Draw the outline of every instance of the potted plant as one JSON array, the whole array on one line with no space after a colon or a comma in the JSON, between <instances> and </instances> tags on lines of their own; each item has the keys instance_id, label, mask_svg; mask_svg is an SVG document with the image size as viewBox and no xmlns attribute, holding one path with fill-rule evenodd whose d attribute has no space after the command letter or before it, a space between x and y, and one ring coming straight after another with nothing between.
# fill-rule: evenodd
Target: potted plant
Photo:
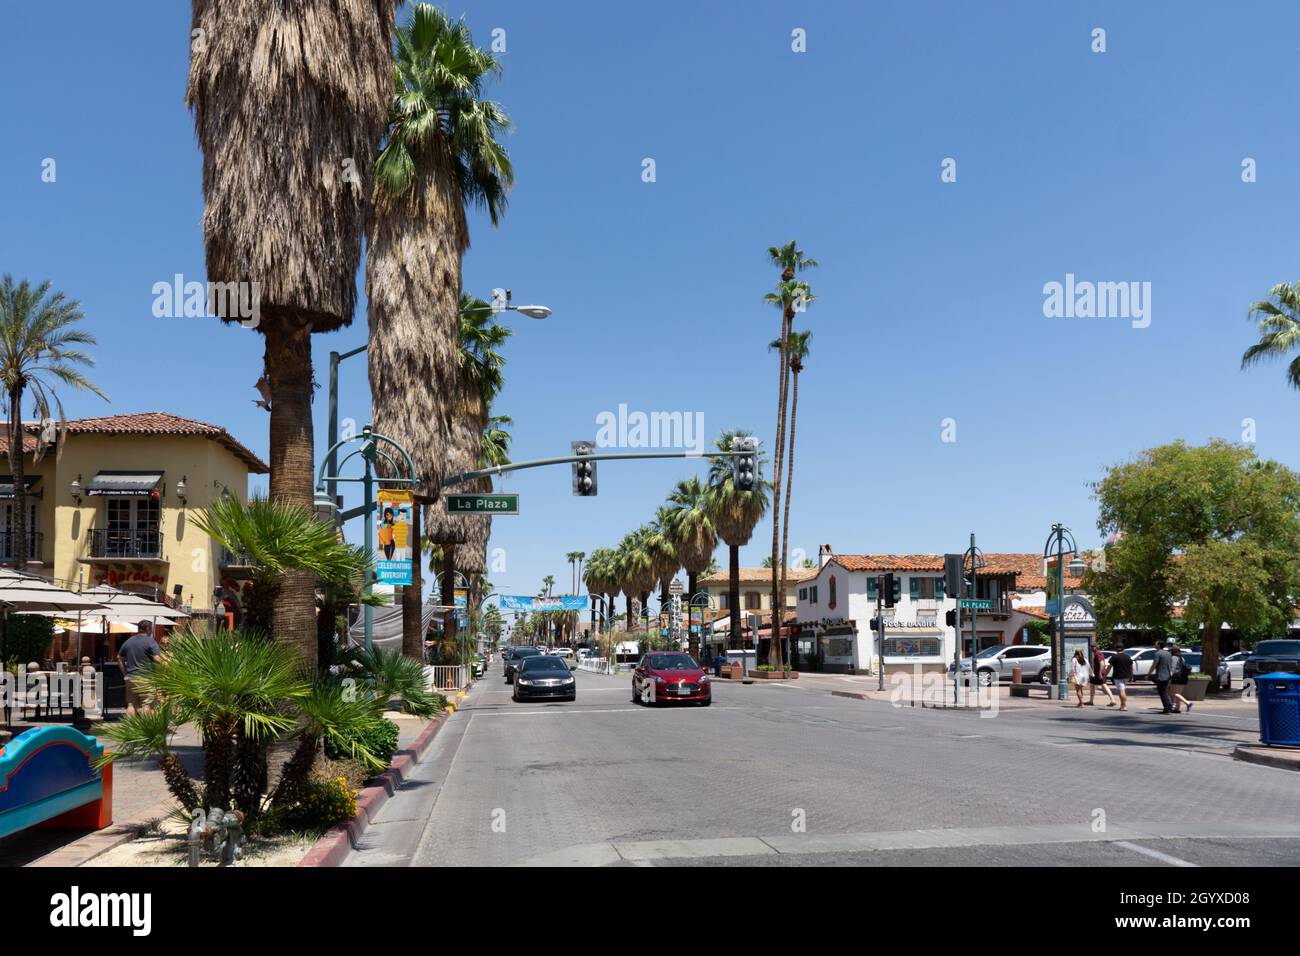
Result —
<instances>
[{"instance_id":1,"label":"potted plant","mask_svg":"<svg viewBox=\"0 0 1300 956\"><path fill-rule=\"evenodd\" d=\"M1211 681L1210 675L1194 673L1189 676L1187 685L1182 692L1184 697L1190 701L1201 701L1205 700Z\"/></svg>"}]
</instances>

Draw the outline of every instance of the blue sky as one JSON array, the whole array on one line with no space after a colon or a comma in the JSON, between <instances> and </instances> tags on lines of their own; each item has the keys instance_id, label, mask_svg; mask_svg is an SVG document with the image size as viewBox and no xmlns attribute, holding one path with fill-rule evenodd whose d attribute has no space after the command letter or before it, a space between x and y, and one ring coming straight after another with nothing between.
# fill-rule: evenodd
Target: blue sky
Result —
<instances>
[{"instance_id":1,"label":"blue sky","mask_svg":"<svg viewBox=\"0 0 1300 956\"><path fill-rule=\"evenodd\" d=\"M517 459L566 453L570 440L594 436L598 413L618 409L703 411L707 433L747 426L772 444L777 314L760 301L775 280L764 249L794 237L822 266L808 275L819 299L799 320L814 332L801 390L792 545L812 555L823 541L842 551L957 551L973 530L986 550L1037 550L1054 520L1068 523L1087 546L1099 542L1089 484L1109 465L1169 439L1241 438L1242 418L1256 420L1259 453L1300 468L1300 396L1286 389L1280 365L1239 373L1249 303L1297 275L1295 76L1300 14L1292 4L966 3L487 3L455 4L484 45L495 27L506 30L505 78L490 91L511 113L517 184L499 230L475 215L464 288L485 297L495 285L555 310L547 322L517 321L499 411L514 416ZM253 405L262 349L255 334L210 320L153 318L151 286L178 273L203 278L201 158L184 103L189 4L143 0L132 4L4 5L0 105L8 129L0 160L0 271L53 283L81 301L100 342L95 378L113 401L65 395L71 415L160 409L219 423L265 454L268 417ZM567 470L526 471L503 484L522 495L522 516L497 519L493 540L507 566L490 577L504 592L534 593L549 572L568 590L566 552L608 545L651 515L676 479L704 469L699 461L601 465L598 498L572 498ZM1151 282L1151 321L1044 318L1042 286L1070 273L1082 280ZM344 364L341 413L363 423L369 413L364 361ZM327 353L363 342L364 299L351 329L315 337L317 376L324 383ZM759 564L771 525L762 525L742 560ZM957 182L939 181L944 157L957 159ZM318 447L324 448L325 393L317 398ZM1090 52L1092 28L1106 29L1106 53ZM57 183L41 182L43 158L57 160ZM1241 182L1243 158L1257 161L1258 182ZM941 421L956 419L957 442L941 442ZM806 30L807 53L791 51L793 29ZM656 160L656 182L641 182L643 158Z\"/></svg>"}]
</instances>

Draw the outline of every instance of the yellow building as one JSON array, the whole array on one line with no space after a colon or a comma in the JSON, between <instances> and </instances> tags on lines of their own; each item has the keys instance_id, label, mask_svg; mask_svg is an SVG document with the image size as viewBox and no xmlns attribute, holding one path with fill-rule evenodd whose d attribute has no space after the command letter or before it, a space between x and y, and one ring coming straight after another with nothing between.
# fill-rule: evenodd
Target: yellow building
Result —
<instances>
[{"instance_id":1,"label":"yellow building","mask_svg":"<svg viewBox=\"0 0 1300 956\"><path fill-rule=\"evenodd\" d=\"M70 420L61 457L38 423L24 423L23 449L28 495L27 570L61 581L108 585L145 594L201 613L213 609L216 589L238 563L192 523L192 514L226 493L247 500L249 474L267 474L268 465L219 426L160 412ZM0 560L12 563L15 552L13 528L13 478L8 465L8 432L0 427L0 467L7 473L0 476ZM40 443L46 444L40 462L34 457Z\"/></svg>"},{"instance_id":2,"label":"yellow building","mask_svg":"<svg viewBox=\"0 0 1300 956\"><path fill-rule=\"evenodd\" d=\"M743 613L762 613L770 610L771 582L771 568L742 567L738 569L740 585L740 606ZM700 579L696 584L699 589L707 592L714 601L714 606L729 611L729 571L724 568L717 573ZM787 568L786 575L785 608L792 611L797 607L796 591L799 584L816 576L817 568Z\"/></svg>"}]
</instances>

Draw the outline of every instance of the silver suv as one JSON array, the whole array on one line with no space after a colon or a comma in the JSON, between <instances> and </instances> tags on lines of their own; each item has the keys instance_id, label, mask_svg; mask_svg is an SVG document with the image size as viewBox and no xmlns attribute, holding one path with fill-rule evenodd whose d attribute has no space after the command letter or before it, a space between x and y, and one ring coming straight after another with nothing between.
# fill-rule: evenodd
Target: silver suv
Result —
<instances>
[{"instance_id":1,"label":"silver suv","mask_svg":"<svg viewBox=\"0 0 1300 956\"><path fill-rule=\"evenodd\" d=\"M1052 678L1051 647L1044 645L996 645L976 654L975 667L980 685L989 686L996 682L1011 681L1013 668L1019 667L1022 672L1022 680L1026 682L1035 681L1050 685ZM969 673L972 667L970 657L960 661L961 672ZM949 673L954 669L949 664Z\"/></svg>"}]
</instances>

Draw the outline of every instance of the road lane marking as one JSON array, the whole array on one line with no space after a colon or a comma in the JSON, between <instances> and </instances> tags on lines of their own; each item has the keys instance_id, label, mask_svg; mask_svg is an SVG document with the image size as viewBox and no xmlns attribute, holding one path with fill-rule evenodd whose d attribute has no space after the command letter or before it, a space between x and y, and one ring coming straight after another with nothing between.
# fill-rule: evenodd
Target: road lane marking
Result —
<instances>
[{"instance_id":1,"label":"road lane marking","mask_svg":"<svg viewBox=\"0 0 1300 956\"><path fill-rule=\"evenodd\" d=\"M1145 847L1126 841L1115 841L1115 845L1176 867L1197 867L1199 865L1156 850Z\"/></svg>"}]
</instances>

